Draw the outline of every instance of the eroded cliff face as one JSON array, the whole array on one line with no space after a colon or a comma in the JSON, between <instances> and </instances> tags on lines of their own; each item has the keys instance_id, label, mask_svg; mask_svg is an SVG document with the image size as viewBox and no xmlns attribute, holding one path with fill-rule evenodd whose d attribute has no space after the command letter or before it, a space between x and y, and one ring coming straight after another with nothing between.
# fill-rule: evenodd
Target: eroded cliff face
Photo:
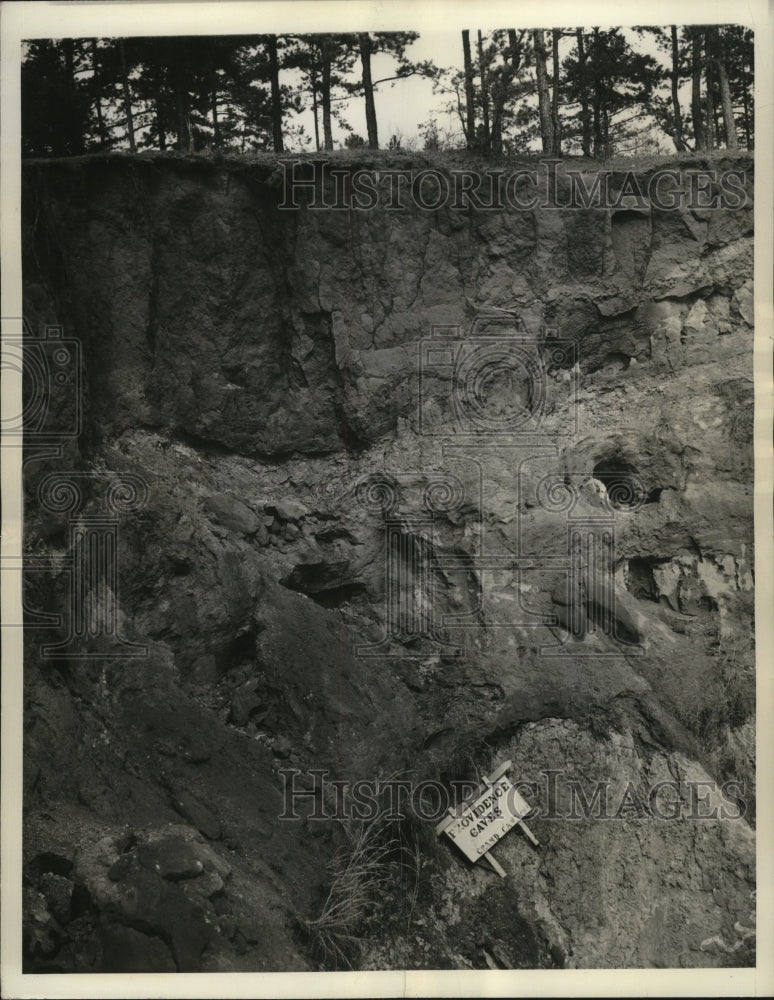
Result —
<instances>
[{"instance_id":1,"label":"eroded cliff face","mask_svg":"<svg viewBox=\"0 0 774 1000\"><path fill-rule=\"evenodd\" d=\"M28 608L62 614L62 627L26 630L25 843L26 950L29 970L284 970L356 965L374 968L693 966L749 963L754 939L752 398L752 164L747 160L669 162L670 169L732 168L743 176L748 203L742 208L387 211L281 210L280 167L156 156L29 163L24 178L24 315L34 333L59 323L84 353L81 430L53 457L27 438L26 550L38 560L26 579ZM532 824L540 849L513 832L497 848L507 880L436 839L432 823L414 813L377 831L382 855L357 854L356 823L311 818L313 798L298 798L299 821L285 820L287 769L298 770L297 788L312 788L312 768L344 783L401 776L415 782L472 779L509 758L539 811ZM116 518L117 576L81 592L82 629L71 641L73 553L119 482L132 484ZM607 780L610 820L578 802ZM55 486L75 473L78 502L57 501ZM70 427L72 400L61 395L48 408ZM676 783L671 806L650 797L658 782ZM350 907L336 923L330 905L349 893ZM352 857L373 861L358 883ZM328 788L316 808L335 817ZM369 899L360 911L350 901L359 886ZM540 798L553 773L553 806Z\"/></svg>"}]
</instances>

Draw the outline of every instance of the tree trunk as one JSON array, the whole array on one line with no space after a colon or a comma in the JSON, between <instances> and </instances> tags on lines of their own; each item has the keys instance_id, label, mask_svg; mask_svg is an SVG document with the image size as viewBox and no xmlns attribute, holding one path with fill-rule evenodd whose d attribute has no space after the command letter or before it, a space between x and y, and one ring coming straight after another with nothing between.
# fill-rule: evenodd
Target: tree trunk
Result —
<instances>
[{"instance_id":1,"label":"tree trunk","mask_svg":"<svg viewBox=\"0 0 774 1000\"><path fill-rule=\"evenodd\" d=\"M603 107L602 120L602 126L603 142L602 151L603 159L606 160L610 157L612 152L610 140L610 120L608 107L607 105Z\"/></svg>"},{"instance_id":2,"label":"tree trunk","mask_svg":"<svg viewBox=\"0 0 774 1000\"><path fill-rule=\"evenodd\" d=\"M604 122L605 112L602 83L599 77L595 75L593 87L592 107L593 115L592 125L593 143L593 154L595 158L605 159L606 154L605 149ZM593 30L592 43L592 56L597 57L600 43L599 30L596 26Z\"/></svg>"},{"instance_id":3,"label":"tree trunk","mask_svg":"<svg viewBox=\"0 0 774 1000\"><path fill-rule=\"evenodd\" d=\"M491 125L490 148L493 153L500 154L503 148L502 139L502 117L505 103L504 96L504 88L499 85L493 93L492 121Z\"/></svg>"},{"instance_id":4,"label":"tree trunk","mask_svg":"<svg viewBox=\"0 0 774 1000\"><path fill-rule=\"evenodd\" d=\"M65 68L68 79L68 86L74 82L74 43L72 38L64 38L62 41L62 46L65 62Z\"/></svg>"},{"instance_id":5,"label":"tree trunk","mask_svg":"<svg viewBox=\"0 0 774 1000\"><path fill-rule=\"evenodd\" d=\"M362 66L362 84L364 92L367 130L369 147L373 149L379 149L377 124L371 68L371 41L369 33L359 33L358 37L360 54Z\"/></svg>"},{"instance_id":6,"label":"tree trunk","mask_svg":"<svg viewBox=\"0 0 774 1000\"><path fill-rule=\"evenodd\" d=\"M160 105L161 103L158 95L155 100L155 105L157 128L159 143L159 149L164 152L167 148L166 135L162 122L161 109Z\"/></svg>"},{"instance_id":7,"label":"tree trunk","mask_svg":"<svg viewBox=\"0 0 774 1000\"><path fill-rule=\"evenodd\" d=\"M188 90L185 84L180 63L176 61L171 61L171 81L174 100L175 128L177 135L177 140L175 146L179 151L190 152L192 147L192 138L188 104Z\"/></svg>"},{"instance_id":8,"label":"tree trunk","mask_svg":"<svg viewBox=\"0 0 774 1000\"><path fill-rule=\"evenodd\" d=\"M729 150L738 150L738 141L729 81L722 59L718 58L716 64L724 122L726 146Z\"/></svg>"},{"instance_id":9,"label":"tree trunk","mask_svg":"<svg viewBox=\"0 0 774 1000\"><path fill-rule=\"evenodd\" d=\"M671 89L674 123L674 132L673 139L677 152L682 152L685 148L682 119L678 93L679 85L679 51L677 31L676 25L671 25L671 51L672 57L671 80Z\"/></svg>"},{"instance_id":10,"label":"tree trunk","mask_svg":"<svg viewBox=\"0 0 774 1000\"><path fill-rule=\"evenodd\" d=\"M213 82L211 94L211 109L213 124L213 144L214 148L220 148L222 144L222 137L218 117L218 105L217 82L217 76L215 75Z\"/></svg>"},{"instance_id":11,"label":"tree trunk","mask_svg":"<svg viewBox=\"0 0 774 1000\"><path fill-rule=\"evenodd\" d=\"M67 115L67 124L66 128L67 142L70 153L75 155L83 153L85 148L84 123L79 112L79 96L75 76L75 54L74 39L65 37L62 42L67 79L68 98L71 103L71 113Z\"/></svg>"},{"instance_id":12,"label":"tree trunk","mask_svg":"<svg viewBox=\"0 0 774 1000\"><path fill-rule=\"evenodd\" d=\"M717 148L717 121L718 117L717 102L717 84L715 78L715 65L708 57L710 53L706 52L705 65L706 95L706 116L705 121L707 150L711 150Z\"/></svg>"},{"instance_id":13,"label":"tree trunk","mask_svg":"<svg viewBox=\"0 0 774 1000\"><path fill-rule=\"evenodd\" d=\"M601 98L598 86L595 85L593 100L593 122L592 126L593 134L593 156L600 159L604 158L604 142L602 128L602 115Z\"/></svg>"},{"instance_id":14,"label":"tree trunk","mask_svg":"<svg viewBox=\"0 0 774 1000\"><path fill-rule=\"evenodd\" d=\"M707 150L707 141L703 122L701 96L702 57L702 31L698 28L693 28L692 47L692 83L691 112L693 124L695 151Z\"/></svg>"},{"instance_id":15,"label":"tree trunk","mask_svg":"<svg viewBox=\"0 0 774 1000\"><path fill-rule=\"evenodd\" d=\"M508 96L509 88L514 72L511 66L506 64L492 88L491 150L498 155L503 152L502 132L503 115Z\"/></svg>"},{"instance_id":16,"label":"tree trunk","mask_svg":"<svg viewBox=\"0 0 774 1000\"><path fill-rule=\"evenodd\" d=\"M559 56L558 51L561 34L560 29L552 29L552 73L553 77L552 85L551 115L553 140L551 153L555 156L561 156L561 129L558 112L559 100Z\"/></svg>"},{"instance_id":17,"label":"tree trunk","mask_svg":"<svg viewBox=\"0 0 774 1000\"><path fill-rule=\"evenodd\" d=\"M542 29L533 29L533 41L535 57L539 110L540 124L543 152L551 156L554 148L554 141L552 127L551 105L547 71L547 57L544 39L544 33Z\"/></svg>"},{"instance_id":18,"label":"tree trunk","mask_svg":"<svg viewBox=\"0 0 774 1000\"><path fill-rule=\"evenodd\" d=\"M491 145L491 137L489 107L489 85L484 57L482 33L478 29L477 38L477 42L481 96L483 135L483 148L486 152L490 151Z\"/></svg>"},{"instance_id":19,"label":"tree trunk","mask_svg":"<svg viewBox=\"0 0 774 1000\"><path fill-rule=\"evenodd\" d=\"M108 144L108 135L104 122L101 99L102 87L101 77L96 40L93 39L91 49L93 77L96 89L95 98L95 108L96 110L100 148L105 148Z\"/></svg>"},{"instance_id":20,"label":"tree trunk","mask_svg":"<svg viewBox=\"0 0 774 1000\"><path fill-rule=\"evenodd\" d=\"M464 63L466 106L466 115L465 132L468 151L474 148L476 139L475 130L475 96L473 79L474 75L470 45L469 30L462 30L462 36Z\"/></svg>"},{"instance_id":21,"label":"tree trunk","mask_svg":"<svg viewBox=\"0 0 774 1000\"><path fill-rule=\"evenodd\" d=\"M323 142L325 150L333 150L332 126L331 121L331 53L324 41L322 51L322 62L321 95L323 127Z\"/></svg>"},{"instance_id":22,"label":"tree trunk","mask_svg":"<svg viewBox=\"0 0 774 1000\"><path fill-rule=\"evenodd\" d=\"M508 29L508 34L511 62L514 77L518 72L521 64L522 50L522 45L521 40L517 35L515 29ZM524 32L521 33L523 38Z\"/></svg>"},{"instance_id":23,"label":"tree trunk","mask_svg":"<svg viewBox=\"0 0 774 1000\"><path fill-rule=\"evenodd\" d=\"M317 75L313 66L310 70L310 76L312 96L312 103L314 124L315 144L316 151L320 152L320 147L319 118L318 111L318 86Z\"/></svg>"},{"instance_id":24,"label":"tree trunk","mask_svg":"<svg viewBox=\"0 0 774 1000\"><path fill-rule=\"evenodd\" d=\"M190 152L192 147L192 136L187 104L182 88L175 91L175 99L176 107L178 136L177 147L180 151Z\"/></svg>"},{"instance_id":25,"label":"tree trunk","mask_svg":"<svg viewBox=\"0 0 774 1000\"><path fill-rule=\"evenodd\" d=\"M583 28L576 28L576 35L578 50L578 71L581 109L582 143L583 156L591 157L592 137L591 113L588 99L586 66L587 56L585 49Z\"/></svg>"},{"instance_id":26,"label":"tree trunk","mask_svg":"<svg viewBox=\"0 0 774 1000\"><path fill-rule=\"evenodd\" d=\"M282 106L279 79L279 67L277 45L277 38L276 34L269 34L267 41L269 60L271 95L271 108L273 147L275 152L283 152L282 115Z\"/></svg>"},{"instance_id":27,"label":"tree trunk","mask_svg":"<svg viewBox=\"0 0 774 1000\"><path fill-rule=\"evenodd\" d=\"M752 149L751 140L750 115L749 103L747 87L745 82L746 62L742 61L741 68L741 86L743 110L743 124L745 136L745 145L748 150Z\"/></svg>"},{"instance_id":28,"label":"tree trunk","mask_svg":"<svg viewBox=\"0 0 774 1000\"><path fill-rule=\"evenodd\" d=\"M192 139L189 115L188 110L187 93L184 89L178 73L176 74L174 91L175 101L175 108L177 120L177 149L184 152L190 152L192 147Z\"/></svg>"},{"instance_id":29,"label":"tree trunk","mask_svg":"<svg viewBox=\"0 0 774 1000\"><path fill-rule=\"evenodd\" d=\"M127 136L131 152L136 152L136 147L131 102L131 94L125 54L124 40L121 37L118 41L121 66L123 101L125 110L126 120Z\"/></svg>"},{"instance_id":30,"label":"tree trunk","mask_svg":"<svg viewBox=\"0 0 774 1000\"><path fill-rule=\"evenodd\" d=\"M502 153L503 147L502 134L504 110L508 98L510 85L514 74L513 67L506 63L501 72L495 79L491 92L492 104L491 137L491 151L497 154Z\"/></svg>"}]
</instances>

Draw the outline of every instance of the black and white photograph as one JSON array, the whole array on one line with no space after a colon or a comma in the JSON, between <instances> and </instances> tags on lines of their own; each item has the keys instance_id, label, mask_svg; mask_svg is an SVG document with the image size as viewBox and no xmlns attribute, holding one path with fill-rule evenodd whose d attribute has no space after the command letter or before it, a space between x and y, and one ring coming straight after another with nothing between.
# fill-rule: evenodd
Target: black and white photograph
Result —
<instances>
[{"instance_id":1,"label":"black and white photograph","mask_svg":"<svg viewBox=\"0 0 774 1000\"><path fill-rule=\"evenodd\" d=\"M545 995L578 996L577 970L599 972L599 995L767 995L774 987L769 946L755 947L771 918L771 649L771 11L768 6L417 4L4 4L3 139L3 973L9 997L110 996L529 995L530 975L546 975Z\"/></svg>"}]
</instances>

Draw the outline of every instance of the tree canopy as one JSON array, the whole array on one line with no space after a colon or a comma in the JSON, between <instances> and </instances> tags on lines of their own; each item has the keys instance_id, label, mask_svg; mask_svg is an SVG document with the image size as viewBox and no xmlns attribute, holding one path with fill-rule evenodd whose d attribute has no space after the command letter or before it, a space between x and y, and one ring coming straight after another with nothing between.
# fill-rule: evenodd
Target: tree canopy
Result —
<instances>
[{"instance_id":1,"label":"tree canopy","mask_svg":"<svg viewBox=\"0 0 774 1000\"><path fill-rule=\"evenodd\" d=\"M583 154L604 159L621 150L639 152L668 139L678 151L754 147L753 32L738 25L670 26L629 29L586 27L462 31L458 67L439 68L431 61L410 58L418 34L412 31L273 35L45 39L26 42L22 66L22 153L27 156L72 155L108 149L156 149L245 151L334 148L334 127L344 145L401 146L402 135L380 136L375 93L417 75L431 80L460 129L441 129L437 109L416 127L426 148L463 147L491 156L537 149L554 156ZM355 102L363 104L366 136L356 135L348 119Z\"/></svg>"}]
</instances>

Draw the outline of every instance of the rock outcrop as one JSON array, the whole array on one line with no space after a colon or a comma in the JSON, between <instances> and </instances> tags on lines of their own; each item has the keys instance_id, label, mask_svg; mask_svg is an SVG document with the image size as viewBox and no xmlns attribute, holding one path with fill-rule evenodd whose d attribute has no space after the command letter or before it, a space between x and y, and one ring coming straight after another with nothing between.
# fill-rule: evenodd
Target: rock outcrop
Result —
<instances>
[{"instance_id":1,"label":"rock outcrop","mask_svg":"<svg viewBox=\"0 0 774 1000\"><path fill-rule=\"evenodd\" d=\"M373 968L692 966L750 963L754 938L754 708L752 464L752 164L748 159L669 161L670 169L735 169L749 201L741 208L389 211L283 210L278 164L147 155L31 162L24 167L24 317L35 337L56 323L83 354L84 369L46 403L65 434L55 455L43 435L27 437L27 609L25 680L25 960L30 971L292 970L356 963ZM334 859L352 858L354 825L315 817L310 795L298 821L284 819L288 773L323 769L339 783L403 776L449 785L509 758L525 782L554 770L566 797L554 818L536 815L539 852L514 833L496 850L510 878L470 865L415 812L389 832L391 880L374 907L339 926L324 921ZM73 560L89 531L115 544L117 574L98 573L73 604ZM605 779L617 810L629 783L637 794L614 819L568 814L573 781L588 793ZM647 807L649 788L675 780L686 809L668 819ZM714 781L715 816L697 819L691 790Z\"/></svg>"}]
</instances>

